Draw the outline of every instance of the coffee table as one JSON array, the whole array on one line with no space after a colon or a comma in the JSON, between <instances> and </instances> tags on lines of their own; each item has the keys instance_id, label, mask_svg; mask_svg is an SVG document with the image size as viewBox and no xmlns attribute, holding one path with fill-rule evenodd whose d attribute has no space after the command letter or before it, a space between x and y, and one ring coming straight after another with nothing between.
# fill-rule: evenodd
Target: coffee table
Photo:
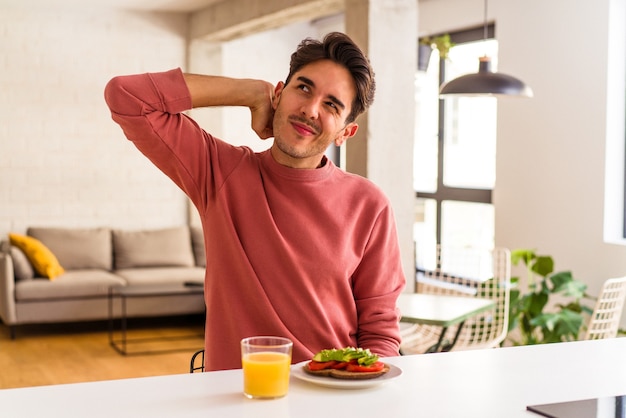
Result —
<instances>
[{"instance_id":1,"label":"coffee table","mask_svg":"<svg viewBox=\"0 0 626 418\"><path fill-rule=\"evenodd\" d=\"M127 305L131 299L154 297L160 297L177 296L191 294L203 294L204 289L201 282L189 282L191 283L170 284L110 286L108 296L108 328L109 342L112 347L122 355L133 354L139 354L160 353L174 351L189 350L189 348L176 348L134 352L130 353L128 349L128 345L134 343L145 343L150 341L165 340L182 340L204 338L201 334L169 336L148 337L128 339L128 318ZM115 337L116 332L115 325L116 319L114 305L114 299L119 299L121 311L119 317L119 338ZM197 346L191 349L196 350Z\"/></svg>"}]
</instances>

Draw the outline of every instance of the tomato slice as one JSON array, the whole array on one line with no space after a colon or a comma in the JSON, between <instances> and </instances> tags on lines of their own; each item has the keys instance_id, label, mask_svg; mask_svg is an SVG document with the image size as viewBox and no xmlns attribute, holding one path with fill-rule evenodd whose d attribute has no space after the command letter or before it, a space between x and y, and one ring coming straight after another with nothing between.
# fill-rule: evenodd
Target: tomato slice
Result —
<instances>
[{"instance_id":1,"label":"tomato slice","mask_svg":"<svg viewBox=\"0 0 626 418\"><path fill-rule=\"evenodd\" d=\"M356 364L348 364L346 368L347 371L352 372L376 372L380 371L384 369L384 363L380 362L376 362L371 365L367 366L363 366Z\"/></svg>"},{"instance_id":2,"label":"tomato slice","mask_svg":"<svg viewBox=\"0 0 626 418\"><path fill-rule=\"evenodd\" d=\"M313 360L311 361L310 361L308 365L309 369L315 371L322 370L330 368L339 362L333 360L326 362L318 362Z\"/></svg>"},{"instance_id":3,"label":"tomato slice","mask_svg":"<svg viewBox=\"0 0 626 418\"><path fill-rule=\"evenodd\" d=\"M331 368L334 369L345 369L348 365L350 363L346 362L336 362L336 364L332 365Z\"/></svg>"}]
</instances>

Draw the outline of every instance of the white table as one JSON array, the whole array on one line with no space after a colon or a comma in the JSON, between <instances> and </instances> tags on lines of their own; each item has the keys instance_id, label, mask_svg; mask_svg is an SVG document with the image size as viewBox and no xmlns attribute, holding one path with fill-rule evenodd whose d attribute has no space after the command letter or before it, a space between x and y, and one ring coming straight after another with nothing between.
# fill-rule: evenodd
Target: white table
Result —
<instances>
[{"instance_id":1,"label":"white table","mask_svg":"<svg viewBox=\"0 0 626 418\"><path fill-rule=\"evenodd\" d=\"M442 330L438 342L428 350L429 353L441 351L450 351L455 344L466 319L496 307L495 301L487 299L417 293L402 293L397 300L397 305L401 313L401 321L419 324L441 326ZM449 326L458 325L456 333L452 342L448 344L442 344Z\"/></svg>"},{"instance_id":2,"label":"white table","mask_svg":"<svg viewBox=\"0 0 626 418\"><path fill-rule=\"evenodd\" d=\"M465 417L495 418L540 417L526 410L527 405L548 403L626 394L626 338L508 348L504 348L394 357L384 360L401 368L404 372L399 378L374 388L355 390L342 390L321 387L292 378L289 394L283 399L267 401L249 400L242 395L242 370L177 375L87 383L0 390L0 410L3 418L23 417L106 418L116 417L185 418L229 417L252 418L262 417L285 418L353 417L366 418L392 417L397 418L412 417L444 418Z\"/></svg>"}]
</instances>

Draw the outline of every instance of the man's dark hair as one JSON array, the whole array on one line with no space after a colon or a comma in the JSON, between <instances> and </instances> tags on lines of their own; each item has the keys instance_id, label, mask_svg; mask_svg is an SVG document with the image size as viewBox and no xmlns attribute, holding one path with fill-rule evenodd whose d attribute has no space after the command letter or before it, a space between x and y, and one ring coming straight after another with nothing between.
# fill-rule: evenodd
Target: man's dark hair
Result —
<instances>
[{"instance_id":1,"label":"man's dark hair","mask_svg":"<svg viewBox=\"0 0 626 418\"><path fill-rule=\"evenodd\" d=\"M355 83L356 91L356 96L352 104L350 113L346 119L346 123L352 122L372 104L375 92L375 85L374 72L368 59L357 45L345 34L338 32L331 32L324 37L323 41L307 38L302 41L295 52L291 55L290 68L285 84L289 83L294 73L298 72L301 68L313 62L324 59L328 59L345 67L350 73Z\"/></svg>"}]
</instances>

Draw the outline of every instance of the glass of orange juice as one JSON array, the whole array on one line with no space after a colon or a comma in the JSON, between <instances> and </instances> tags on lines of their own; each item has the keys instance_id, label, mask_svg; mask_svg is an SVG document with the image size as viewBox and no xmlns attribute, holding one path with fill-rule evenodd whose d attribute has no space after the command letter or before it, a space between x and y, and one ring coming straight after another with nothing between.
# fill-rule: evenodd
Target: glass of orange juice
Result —
<instances>
[{"instance_id":1,"label":"glass of orange juice","mask_svg":"<svg viewBox=\"0 0 626 418\"><path fill-rule=\"evenodd\" d=\"M244 385L244 394L249 398L258 398L267 399L284 397L288 391L292 349L293 343L288 338L269 336L256 336L245 338L241 341L243 375Z\"/></svg>"}]
</instances>

